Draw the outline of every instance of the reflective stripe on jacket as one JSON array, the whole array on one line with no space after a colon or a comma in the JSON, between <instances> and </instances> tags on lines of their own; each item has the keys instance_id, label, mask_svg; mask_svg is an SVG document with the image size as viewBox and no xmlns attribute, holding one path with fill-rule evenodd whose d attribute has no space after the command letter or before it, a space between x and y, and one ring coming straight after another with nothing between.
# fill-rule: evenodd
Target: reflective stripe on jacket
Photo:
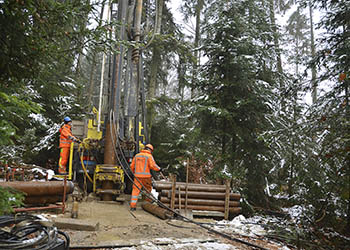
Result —
<instances>
[{"instance_id":1,"label":"reflective stripe on jacket","mask_svg":"<svg viewBox=\"0 0 350 250\"><path fill-rule=\"evenodd\" d=\"M71 131L71 126L67 124L65 124L60 128L59 133L60 131L60 137L59 148L71 147L70 146L74 138Z\"/></svg>"},{"instance_id":2,"label":"reflective stripe on jacket","mask_svg":"<svg viewBox=\"0 0 350 250\"><path fill-rule=\"evenodd\" d=\"M160 167L157 165L151 153L147 150L143 150L134 157L130 166L132 171L136 177L143 178L147 177L151 177L150 169L151 170L160 171Z\"/></svg>"}]
</instances>

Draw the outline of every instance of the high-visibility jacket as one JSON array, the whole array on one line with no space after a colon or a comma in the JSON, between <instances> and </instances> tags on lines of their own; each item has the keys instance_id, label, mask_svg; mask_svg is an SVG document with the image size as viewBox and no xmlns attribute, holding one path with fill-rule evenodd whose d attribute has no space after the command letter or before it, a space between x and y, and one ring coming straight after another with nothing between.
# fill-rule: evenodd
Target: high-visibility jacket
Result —
<instances>
[{"instance_id":1,"label":"high-visibility jacket","mask_svg":"<svg viewBox=\"0 0 350 250\"><path fill-rule=\"evenodd\" d=\"M156 163L151 153L147 150L141 150L141 152L137 154L136 155L133 159L131 164L130 167L135 176L139 178L150 178L151 176L150 170L160 171L160 168Z\"/></svg>"},{"instance_id":2,"label":"high-visibility jacket","mask_svg":"<svg viewBox=\"0 0 350 250\"><path fill-rule=\"evenodd\" d=\"M70 147L70 146L72 142L75 138L72 134L71 130L71 126L69 124L65 124L60 128L59 133L60 131L60 137L59 148L63 148Z\"/></svg>"}]
</instances>

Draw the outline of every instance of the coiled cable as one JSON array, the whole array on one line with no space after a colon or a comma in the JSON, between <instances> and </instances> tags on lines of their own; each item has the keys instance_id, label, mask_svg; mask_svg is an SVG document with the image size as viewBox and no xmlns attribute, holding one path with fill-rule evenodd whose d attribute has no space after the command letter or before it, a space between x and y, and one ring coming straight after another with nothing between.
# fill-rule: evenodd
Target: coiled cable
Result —
<instances>
[{"instance_id":1,"label":"coiled cable","mask_svg":"<svg viewBox=\"0 0 350 250\"><path fill-rule=\"evenodd\" d=\"M32 249L49 250L56 246L60 244L64 244L65 249L69 249L70 240L67 234L58 230L53 226L52 222L41 216L36 216L24 214L17 214L15 215L10 215L0 216L0 249ZM60 239L59 235L63 235L64 239Z\"/></svg>"}]
</instances>

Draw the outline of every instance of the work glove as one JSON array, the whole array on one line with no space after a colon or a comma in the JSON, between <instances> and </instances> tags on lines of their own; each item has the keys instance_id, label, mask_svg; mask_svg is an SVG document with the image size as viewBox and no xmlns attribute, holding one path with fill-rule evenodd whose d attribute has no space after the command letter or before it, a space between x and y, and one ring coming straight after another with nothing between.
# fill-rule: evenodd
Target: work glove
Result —
<instances>
[{"instance_id":1,"label":"work glove","mask_svg":"<svg viewBox=\"0 0 350 250\"><path fill-rule=\"evenodd\" d=\"M74 138L73 140L74 142L81 143L82 141L78 138Z\"/></svg>"}]
</instances>

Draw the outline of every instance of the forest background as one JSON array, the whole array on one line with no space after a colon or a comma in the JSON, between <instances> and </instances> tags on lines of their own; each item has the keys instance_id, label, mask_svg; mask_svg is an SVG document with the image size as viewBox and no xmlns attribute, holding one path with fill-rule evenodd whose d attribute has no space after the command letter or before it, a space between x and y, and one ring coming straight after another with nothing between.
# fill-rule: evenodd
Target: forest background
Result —
<instances>
[{"instance_id":1,"label":"forest background","mask_svg":"<svg viewBox=\"0 0 350 250\"><path fill-rule=\"evenodd\" d=\"M183 24L176 24L170 2L166 0L144 0L144 6L142 43L153 40L143 51L146 89L147 121L151 142L156 148L154 155L159 165L169 173L177 173L179 181L185 177L185 167L187 160L191 168L191 182L221 182L228 177L233 188L243 194L246 214L260 209L277 210L282 207L300 206L302 212L298 224L302 228L313 228L324 235L331 230L343 241L350 230L350 106L349 102L350 30L350 1L264 0L181 0L179 10L183 17ZM50 162L56 164L58 160L58 130L63 118L68 115L74 119L84 119L98 102L103 53L107 54L106 67L110 67L110 59L122 42L111 35L114 26L120 25L114 21L107 22L103 13L109 1L78 0L74 1L4 1L0 1L0 161L4 164L25 162L45 166ZM321 14L320 22L313 22L314 13ZM279 25L276 20L285 17L285 25ZM108 83L111 74L107 73L102 78ZM305 96L311 96L312 103L305 102ZM129 41L125 46L140 46ZM108 95L107 87L103 95Z\"/></svg>"}]
</instances>

